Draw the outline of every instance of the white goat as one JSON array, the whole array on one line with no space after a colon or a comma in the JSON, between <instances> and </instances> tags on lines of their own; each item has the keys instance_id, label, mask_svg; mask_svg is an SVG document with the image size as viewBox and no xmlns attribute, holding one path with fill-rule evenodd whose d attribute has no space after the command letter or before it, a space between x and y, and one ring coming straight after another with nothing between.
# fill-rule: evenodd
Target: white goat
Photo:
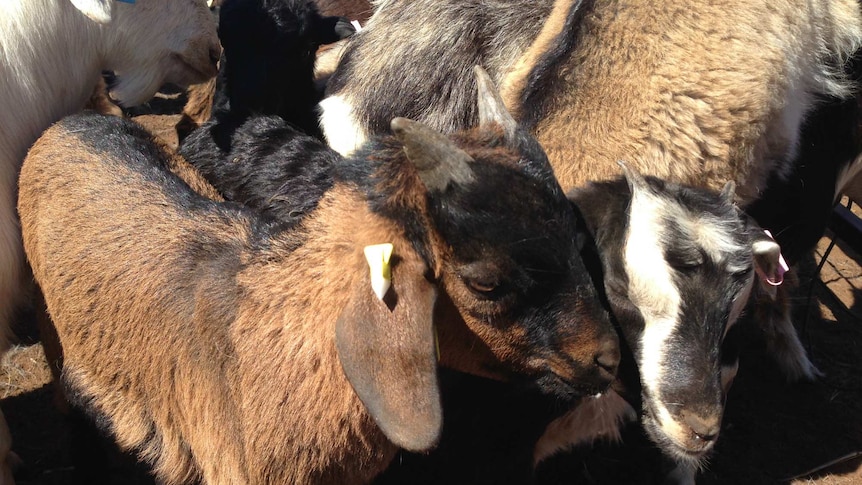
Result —
<instances>
[{"instance_id":1,"label":"white goat","mask_svg":"<svg viewBox=\"0 0 862 485\"><path fill-rule=\"evenodd\" d=\"M106 0L4 0L0 2L0 109L0 355L8 347L10 339L10 322L16 308L23 304L28 292L20 230L15 209L18 171L28 148L51 123L82 108L100 77L101 70L113 70L119 75L111 94L120 104L128 106L145 102L166 82L185 84L201 81L216 74L215 64L220 51L214 21L203 0L145 0L118 2ZM9 443L7 436L0 436L0 475L4 470Z\"/></svg>"}]
</instances>

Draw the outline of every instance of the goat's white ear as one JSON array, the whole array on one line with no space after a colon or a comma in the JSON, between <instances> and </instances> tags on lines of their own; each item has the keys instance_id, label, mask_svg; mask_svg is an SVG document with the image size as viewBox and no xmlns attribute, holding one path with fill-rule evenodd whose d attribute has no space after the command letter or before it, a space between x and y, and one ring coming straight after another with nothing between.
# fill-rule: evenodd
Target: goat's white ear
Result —
<instances>
[{"instance_id":1,"label":"goat's white ear","mask_svg":"<svg viewBox=\"0 0 862 485\"><path fill-rule=\"evenodd\" d=\"M442 429L442 408L437 380L435 335L433 325L433 315L437 288L425 278L425 267L414 254L413 261L399 260L397 253L393 258L390 289L382 301L376 296L367 277L352 289L349 301L336 322L336 346L342 369L357 395L382 431L393 444L411 451L425 451L436 445Z\"/></svg>"},{"instance_id":2,"label":"goat's white ear","mask_svg":"<svg viewBox=\"0 0 862 485\"><path fill-rule=\"evenodd\" d=\"M114 0L69 0L76 8L93 21L103 24L109 23L112 18L112 12L114 4Z\"/></svg>"},{"instance_id":3,"label":"goat's white ear","mask_svg":"<svg viewBox=\"0 0 862 485\"><path fill-rule=\"evenodd\" d=\"M479 125L482 126L492 123L498 123L503 129L507 139L513 138L517 128L517 123L507 109L494 83L491 79L489 75L482 67L477 65L473 68L477 83L477 100L479 119Z\"/></svg>"}]
</instances>

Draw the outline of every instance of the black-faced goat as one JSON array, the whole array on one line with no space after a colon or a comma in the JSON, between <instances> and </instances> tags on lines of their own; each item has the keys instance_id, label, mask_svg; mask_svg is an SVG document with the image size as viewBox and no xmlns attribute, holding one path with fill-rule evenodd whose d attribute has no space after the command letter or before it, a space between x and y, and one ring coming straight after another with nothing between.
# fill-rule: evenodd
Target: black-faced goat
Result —
<instances>
[{"instance_id":1,"label":"black-faced goat","mask_svg":"<svg viewBox=\"0 0 862 485\"><path fill-rule=\"evenodd\" d=\"M22 170L19 203L26 252L52 317L64 354L63 380L79 404L97 414L123 447L136 450L166 483L365 483L387 466L398 447L419 451L435 446L441 425L435 341L442 365L500 379L528 379L549 393L569 398L603 391L612 379L619 354L616 337L578 253L576 219L539 146L524 131L508 132L486 116L478 128L448 138L420 124L401 118L392 121L393 136L379 139L352 159L337 161L331 185L314 209L297 224L274 223L247 208L201 196L165 168L172 159L137 125L122 119L86 114L68 117L48 130L32 148ZM391 269L369 269L363 247L392 243ZM371 285L387 276L392 286L387 290ZM484 92L479 106L499 102Z\"/></svg>"}]
</instances>

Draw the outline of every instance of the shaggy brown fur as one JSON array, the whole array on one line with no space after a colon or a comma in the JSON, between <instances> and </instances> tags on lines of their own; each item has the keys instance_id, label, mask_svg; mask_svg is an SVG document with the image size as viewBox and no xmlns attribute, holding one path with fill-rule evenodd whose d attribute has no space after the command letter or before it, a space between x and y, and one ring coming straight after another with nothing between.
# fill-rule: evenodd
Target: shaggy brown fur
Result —
<instances>
[{"instance_id":1,"label":"shaggy brown fur","mask_svg":"<svg viewBox=\"0 0 862 485\"><path fill-rule=\"evenodd\" d=\"M399 144L385 149L394 159L380 164L378 202L369 201L364 184L336 183L297 230L283 231L239 207L202 198L164 169L183 163L130 122L88 114L69 118L48 130L32 149L22 169L19 204L26 250L63 348L63 378L74 399L106 424L121 446L136 450L166 483L364 483L381 471L393 457L397 444L408 449L425 450L436 441L441 419L436 379L434 327L439 334L443 362L470 362L453 344L452 335L470 335L488 347L468 367L502 378L515 374L586 383L585 393L606 387L611 376L593 377L596 352L616 351L616 338L590 290L565 279L551 300L539 308L522 308L509 297L495 304L465 289L476 261L462 261L458 244L433 228L427 193ZM393 286L384 303L372 296L362 247L382 242L394 243ZM501 133L482 131L459 139L480 167L499 163L518 171L525 162L522 155L487 148ZM417 212L427 242L408 239L405 230L374 206ZM536 347L520 324L545 313L562 326L538 328L550 348ZM542 178L563 208L569 207L546 164ZM553 215L563 242L575 239L565 217ZM524 221L544 220L547 205L529 209ZM520 241L494 251L525 250ZM559 348L579 351L560 355Z\"/></svg>"},{"instance_id":2,"label":"shaggy brown fur","mask_svg":"<svg viewBox=\"0 0 862 485\"><path fill-rule=\"evenodd\" d=\"M106 205L97 208L85 203L68 221L69 227L88 228L99 219L117 221L88 241L67 240L71 260L64 262L50 240L60 235L28 217L28 248L65 351L65 379L100 414L108 416L120 445L139 449L143 457L156 462L156 472L170 483L184 483L199 476L207 483L362 483L381 470L395 450L366 413L345 379L335 353L333 327L317 323L337 320L342 306L330 304L352 293L352 278L328 278L308 292L306 283L327 274L366 275L361 249L365 244L400 240L386 224L362 210L339 211L338 206L363 207L350 190L337 190L321 203L321 217L309 222L309 229L327 234L293 253L304 263L286 275L270 263L284 259L281 248L298 244L294 237L276 241L256 255L246 250L224 256L230 260L195 263L193 255L175 248L183 238L193 238L202 221L172 209L170 195L147 190L131 201L128 193L105 191L99 187L146 184L136 171L95 161L89 148L59 127L52 129L31 153L30 160L47 160L64 155L89 168L66 180L85 192L98 191ZM222 247L236 250L252 243L248 220L222 220L215 214L205 219L211 235L220 234L206 251ZM32 163L22 193L22 210L49 219L59 208L27 205L32 189L52 187L61 181L52 169ZM278 448L292 449L296 460L286 463L269 463L248 471L245 457L280 455ZM304 312L285 314L278 310L289 298L320 310L312 320ZM220 288L218 264L234 267L237 288L227 292ZM143 250L122 244L118 232L128 230L149 242ZM70 280L57 271L69 263L79 268L79 276ZM136 374L116 374L132 362L147 362ZM113 268L103 263L106 255L114 261L129 261ZM395 252L408 257L413 251L399 243ZM347 472L325 477L335 464ZM194 298L181 302L177 286ZM190 264L202 266L189 275ZM364 227L360 234L345 228ZM116 315L101 320L93 315ZM310 399L290 399L299 394ZM100 248L100 254L85 247Z\"/></svg>"},{"instance_id":3,"label":"shaggy brown fur","mask_svg":"<svg viewBox=\"0 0 862 485\"><path fill-rule=\"evenodd\" d=\"M763 188L770 170L785 170L794 152L799 124L817 95L843 95L848 91L839 75L842 62L862 43L862 21L856 0L824 1L786 0L782 1L716 0L683 3L612 0L596 2L584 18L570 52L553 52L521 60L521 64L556 65L537 79L522 80L527 68L514 73L507 86L527 85L519 94L507 90L505 101L533 125L564 187L574 187L589 181L619 175L619 159L643 173L719 191L728 180L736 181L739 201L750 202Z\"/></svg>"},{"instance_id":4,"label":"shaggy brown fur","mask_svg":"<svg viewBox=\"0 0 862 485\"><path fill-rule=\"evenodd\" d=\"M216 85L216 78L213 78L203 83L195 84L189 87L187 91L188 99L183 108L181 119L177 123L175 127L180 142L186 138L189 134L211 118Z\"/></svg>"},{"instance_id":5,"label":"shaggy brown fur","mask_svg":"<svg viewBox=\"0 0 862 485\"><path fill-rule=\"evenodd\" d=\"M521 68L506 80L505 101L516 110L544 146L562 186L572 187L618 175L620 159L644 174L719 191L728 180L737 183L736 200L745 206L762 193L770 173L790 171L796 151L802 120L820 96L846 96L850 89L841 67L862 42L862 18L856 0L822 1L785 0L780 2L715 0L684 4L607 0L590 4L577 29L559 31L555 42L546 42L556 30L552 29L533 46L547 46L542 54L520 59ZM784 323L764 323L768 328L784 325L786 335L792 335L785 288L779 288L779 312L765 307L759 312L784 319ZM815 378L816 371L808 360L787 366L793 359L777 355L790 378ZM798 340L772 343L778 348L799 347ZM571 0L572 8L584 7ZM773 301L761 301L769 308Z\"/></svg>"},{"instance_id":6,"label":"shaggy brown fur","mask_svg":"<svg viewBox=\"0 0 862 485\"><path fill-rule=\"evenodd\" d=\"M92 93L90 98L85 105L83 109L88 109L93 110L101 114L117 116L123 116L122 109L115 103L111 100L108 94L106 80L102 77L100 77Z\"/></svg>"}]
</instances>

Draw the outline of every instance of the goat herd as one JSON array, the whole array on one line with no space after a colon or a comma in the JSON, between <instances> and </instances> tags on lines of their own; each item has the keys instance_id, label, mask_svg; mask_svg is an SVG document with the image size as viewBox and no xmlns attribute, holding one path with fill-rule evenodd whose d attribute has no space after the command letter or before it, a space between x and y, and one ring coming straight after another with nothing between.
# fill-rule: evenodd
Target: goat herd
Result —
<instances>
[{"instance_id":1,"label":"goat herd","mask_svg":"<svg viewBox=\"0 0 862 485\"><path fill-rule=\"evenodd\" d=\"M88 415L120 446L150 465L155 478L164 484L366 484L385 477L400 483L535 483L539 464L560 451L620 438L620 426L636 420L667 463L657 481L691 485L719 440L727 395L738 369L743 325L759 328L771 356L790 382L820 378L794 328L785 273L811 251L826 228L830 208L860 170L854 56L862 41L862 14L857 0L698 0L686 2L623 0L379 0L375 1L225 0L215 18L203 0L0 0L0 183L0 327L3 350L10 346L12 323L23 308L34 308L48 360L67 400ZM124 108L145 102L164 84L200 84L177 151L129 119L80 110L109 70L109 95ZM13 484L14 442L1 426L2 484ZM485 418L508 410L517 419L494 421Z\"/></svg>"}]
</instances>

